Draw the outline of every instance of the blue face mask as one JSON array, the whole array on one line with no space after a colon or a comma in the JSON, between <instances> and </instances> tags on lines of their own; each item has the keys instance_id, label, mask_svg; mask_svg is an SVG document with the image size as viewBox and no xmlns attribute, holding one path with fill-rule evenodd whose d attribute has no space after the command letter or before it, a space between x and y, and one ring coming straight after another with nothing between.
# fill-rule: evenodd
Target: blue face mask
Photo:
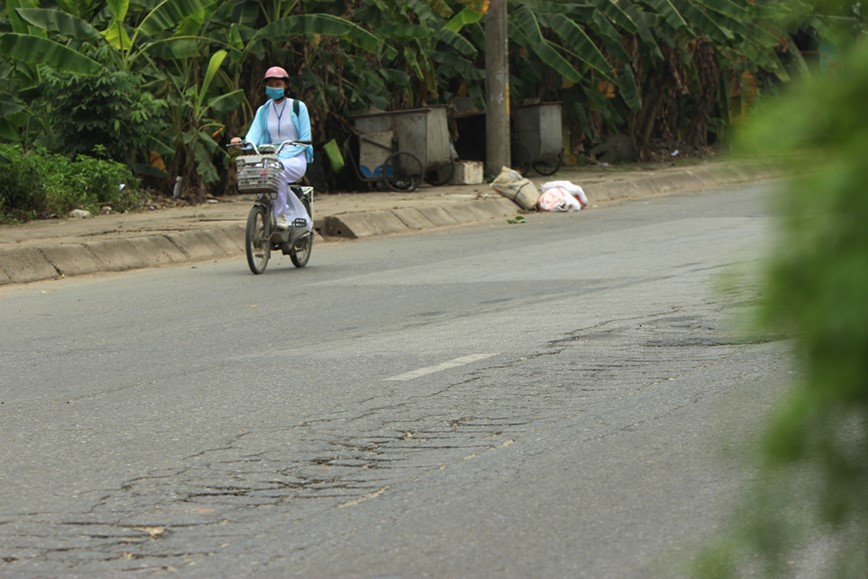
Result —
<instances>
[{"instance_id":1,"label":"blue face mask","mask_svg":"<svg viewBox=\"0 0 868 579\"><path fill-rule=\"evenodd\" d=\"M266 87L265 91L267 96L272 99L279 100L283 98L286 90L282 88Z\"/></svg>"}]
</instances>

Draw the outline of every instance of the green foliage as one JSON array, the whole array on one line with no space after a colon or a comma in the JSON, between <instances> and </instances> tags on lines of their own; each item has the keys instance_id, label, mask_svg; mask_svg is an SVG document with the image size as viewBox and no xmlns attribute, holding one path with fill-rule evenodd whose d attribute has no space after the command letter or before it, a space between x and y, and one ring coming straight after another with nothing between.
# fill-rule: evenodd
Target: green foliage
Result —
<instances>
[{"instance_id":1,"label":"green foliage","mask_svg":"<svg viewBox=\"0 0 868 579\"><path fill-rule=\"evenodd\" d=\"M116 212L126 211L140 205L141 195L137 190L137 184L128 167L121 163L80 155L73 159L63 155L51 154L43 150L23 152L18 145L0 145L0 221L24 221L56 215L64 215L73 209L85 209L97 214L104 206L109 206Z\"/></svg>"},{"instance_id":2,"label":"green foliage","mask_svg":"<svg viewBox=\"0 0 868 579\"><path fill-rule=\"evenodd\" d=\"M49 116L54 132L55 150L67 152L71 156L81 154L94 155L99 147L108 158L132 164L137 155L147 150L152 140L160 136L165 124L162 114L166 104L143 89L141 81L131 74L123 71L106 71L98 77L51 73L46 75L46 95L52 107Z\"/></svg>"},{"instance_id":3,"label":"green foliage","mask_svg":"<svg viewBox=\"0 0 868 579\"><path fill-rule=\"evenodd\" d=\"M75 151L88 151L98 139L88 135L96 123L111 157L119 160L158 152L160 159L136 167L168 188L176 176L184 176L184 190L196 198L226 182L226 156L219 139L244 132L262 98L261 73L275 63L293 71L289 92L309 104L315 142L349 141L352 115L374 108L391 109L450 103L459 96L481 108L485 104L484 0L424 0L392 1L276 0L272 2L181 0L166 2L29 2L9 3L0 19L0 89L0 139L20 139L27 147L52 133ZM712 133L720 140L729 122L729 98L738 95L741 74L761 72L786 78L778 56L790 46L779 24L780 3L749 0L595 0L580 3L548 0L509 0L510 94L514 103L543 100L564 102L566 127L577 142L570 144L576 152L589 149L608 134L625 133L643 154L655 140L702 148ZM81 104L82 116L67 118L55 98L67 92L73 105ZM95 73L93 101L86 103L87 75ZM55 70L51 90L40 92L47 70ZM132 75L132 93L126 88L123 74ZM155 104L165 105L162 127ZM78 127L82 144L69 137ZM97 119L84 111L105 110ZM125 125L147 130L122 130Z\"/></svg>"},{"instance_id":4,"label":"green foliage","mask_svg":"<svg viewBox=\"0 0 868 579\"><path fill-rule=\"evenodd\" d=\"M0 51L8 57L17 59L25 62L42 63L59 68L74 71L81 74L96 75L100 69L99 63L63 45L51 40L27 34L9 33L0 33Z\"/></svg>"},{"instance_id":5,"label":"green foliage","mask_svg":"<svg viewBox=\"0 0 868 579\"><path fill-rule=\"evenodd\" d=\"M49 155L45 160L48 164L45 179L45 187L47 198L47 205L52 214L64 215L73 209L82 208L97 214L103 206L110 206L113 211L122 212L133 208L139 200L135 181L128 167L120 163L79 155L73 159L60 155Z\"/></svg>"},{"instance_id":6,"label":"green foliage","mask_svg":"<svg viewBox=\"0 0 868 579\"><path fill-rule=\"evenodd\" d=\"M868 142L868 126L864 121L864 103L868 101L868 41L863 37L849 55L841 54L836 76L819 76L773 102L741 138L742 148L751 154L795 155L798 165L810 164L811 172L802 172L783 189L778 202L785 216L780 243L769 266L764 303L759 321L763 328L784 327L794 336L795 354L800 372L799 380L772 417L762 447L762 475L739 519L741 524L727 544L708 551L702 561L703 577L737 577L746 556L759 555L768 575L787 576L793 571L786 565L792 551L821 539L833 554L827 574L837 577L863 577L868 564L868 367L868 207L868 164L864 163Z\"/></svg>"},{"instance_id":7,"label":"green foliage","mask_svg":"<svg viewBox=\"0 0 868 579\"><path fill-rule=\"evenodd\" d=\"M34 154L22 154L18 146L0 144L0 221L12 220L17 221L26 221L44 213L47 206L44 187L44 172L45 164L39 156Z\"/></svg>"}]
</instances>

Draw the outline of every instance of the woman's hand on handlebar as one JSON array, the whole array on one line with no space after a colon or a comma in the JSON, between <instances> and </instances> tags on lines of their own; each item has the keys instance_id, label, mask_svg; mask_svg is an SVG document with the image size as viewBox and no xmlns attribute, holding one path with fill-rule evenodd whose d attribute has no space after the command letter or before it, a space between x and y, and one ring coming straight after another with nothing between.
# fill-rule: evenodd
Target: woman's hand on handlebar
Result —
<instances>
[{"instance_id":1,"label":"woman's hand on handlebar","mask_svg":"<svg viewBox=\"0 0 868 579\"><path fill-rule=\"evenodd\" d=\"M258 152L258 150L253 143L249 142L238 137L233 137L230 141L226 146L228 148L235 148L245 150L253 150L254 152Z\"/></svg>"}]
</instances>

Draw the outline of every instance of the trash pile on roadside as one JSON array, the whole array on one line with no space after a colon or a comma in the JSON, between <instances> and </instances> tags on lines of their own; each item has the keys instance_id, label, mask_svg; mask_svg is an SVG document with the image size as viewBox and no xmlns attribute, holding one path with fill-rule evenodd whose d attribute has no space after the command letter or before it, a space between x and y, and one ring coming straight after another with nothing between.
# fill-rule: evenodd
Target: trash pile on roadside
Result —
<instances>
[{"instance_id":1,"label":"trash pile on roadside","mask_svg":"<svg viewBox=\"0 0 868 579\"><path fill-rule=\"evenodd\" d=\"M582 187L566 180L552 181L545 183L539 188L531 181L523 176L517 171L508 167L503 167L501 173L492 181L491 186L497 193L511 200L524 210L531 211L535 210L553 212L578 211L588 206L588 200Z\"/></svg>"}]
</instances>

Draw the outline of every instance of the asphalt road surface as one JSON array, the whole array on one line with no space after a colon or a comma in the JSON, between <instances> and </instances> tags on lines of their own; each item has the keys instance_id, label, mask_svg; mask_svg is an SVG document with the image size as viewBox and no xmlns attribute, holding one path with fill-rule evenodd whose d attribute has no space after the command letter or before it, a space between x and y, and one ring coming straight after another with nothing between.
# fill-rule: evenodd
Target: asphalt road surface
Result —
<instances>
[{"instance_id":1,"label":"asphalt road surface","mask_svg":"<svg viewBox=\"0 0 868 579\"><path fill-rule=\"evenodd\" d=\"M416 235L319 245L305 270L276 255L263 276L250 275L243 259L36 284L0 289L0 576L146 575L173 572L187 576L454 577L672 577L683 573L698 545L722 529L734 500L754 473L735 457L792 377L787 342L746 336L737 322L757 299L757 268L770 246L775 218L767 209L770 188L758 186L651 199L563 214L531 214L524 224L499 223Z\"/></svg>"}]
</instances>

